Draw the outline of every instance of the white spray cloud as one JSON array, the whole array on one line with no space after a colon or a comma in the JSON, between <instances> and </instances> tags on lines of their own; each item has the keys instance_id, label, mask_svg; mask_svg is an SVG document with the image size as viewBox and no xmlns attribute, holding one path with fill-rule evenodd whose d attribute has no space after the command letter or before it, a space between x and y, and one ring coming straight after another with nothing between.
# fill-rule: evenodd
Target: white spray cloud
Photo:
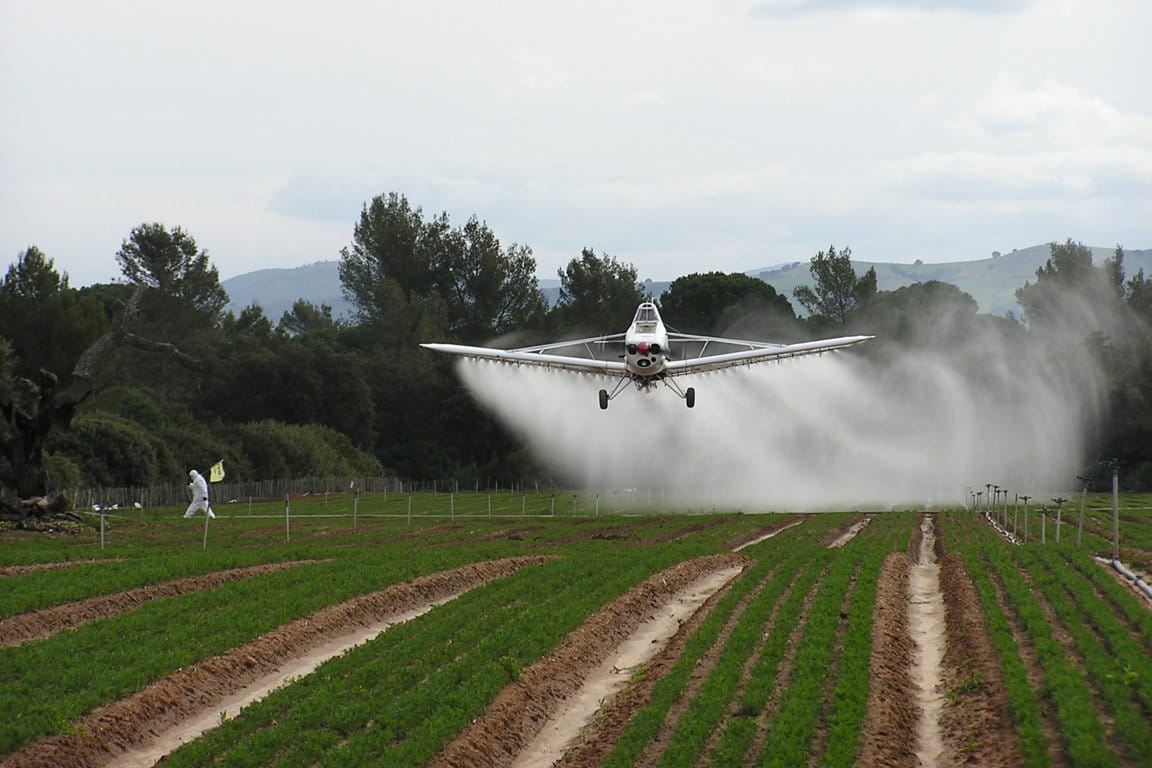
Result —
<instances>
[{"instance_id":1,"label":"white spray cloud","mask_svg":"<svg viewBox=\"0 0 1152 768\"><path fill-rule=\"evenodd\" d=\"M751 511L917 503L963 504L968 491L992 482L1027 494L1068 487L1081 465L1085 425L1093 419L1100 380L1087 355L1075 353L1072 343L1022 356L1019 348L973 339L962 348L930 353L900 352L882 364L849 354L833 354L699 375L680 382L697 388L696 407L690 411L671 391L638 392L629 388L603 412L597 405L596 390L613 385L608 379L488 362L462 361L460 372L473 394L530 444L540 458L571 483L597 489L659 489L666 499L738 507Z\"/></svg>"}]
</instances>

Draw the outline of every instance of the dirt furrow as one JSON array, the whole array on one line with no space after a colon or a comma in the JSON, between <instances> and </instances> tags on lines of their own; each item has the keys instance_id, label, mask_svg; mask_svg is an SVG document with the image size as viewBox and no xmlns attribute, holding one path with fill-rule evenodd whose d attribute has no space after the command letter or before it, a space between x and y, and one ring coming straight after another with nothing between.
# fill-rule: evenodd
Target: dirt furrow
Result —
<instances>
[{"instance_id":1,"label":"dirt furrow","mask_svg":"<svg viewBox=\"0 0 1152 768\"><path fill-rule=\"evenodd\" d=\"M702 557L680 563L650 578L598 612L565 639L556 651L525 669L520 680L506 687L479 718L441 752L429 765L435 768L467 768L473 766L510 766L521 753L530 748L537 735L568 698L577 692L604 657L622 644L655 612L663 609L668 599L707 573L747 564L748 560L736 555L727 554Z\"/></svg>"},{"instance_id":2,"label":"dirt furrow","mask_svg":"<svg viewBox=\"0 0 1152 768\"><path fill-rule=\"evenodd\" d=\"M135 609L150 601L216 588L224 584L315 562L311 561L296 561L239 568L183 578L108 595L104 595L15 616L0 620L0 647L16 646L30 641L44 638L66 629L73 629L91 621L109 617Z\"/></svg>"},{"instance_id":3,"label":"dirt furrow","mask_svg":"<svg viewBox=\"0 0 1152 768\"><path fill-rule=\"evenodd\" d=\"M921 765L928 768L944 764L947 757L940 727L943 698L940 693L941 669L946 639L943 596L940 586L940 568L936 557L933 519L925 514L920 525L922 536L918 560L912 564L909 579L909 625L914 645L912 678L914 685L913 691L920 710L917 732L917 754Z\"/></svg>"},{"instance_id":4,"label":"dirt furrow","mask_svg":"<svg viewBox=\"0 0 1152 768\"><path fill-rule=\"evenodd\" d=\"M1004 768L1021 765L1023 760L1013 728L1004 678L976 590L960 556L947 552L941 559L941 586L945 600L945 617L948 640L943 660L943 684L948 693L948 703L940 717L946 743L959 762L991 768Z\"/></svg>"},{"instance_id":5,"label":"dirt furrow","mask_svg":"<svg viewBox=\"0 0 1152 768\"><path fill-rule=\"evenodd\" d=\"M913 645L908 624L907 598L910 561L906 552L888 554L883 564L879 578L873 618L871 671L868 707L862 735L862 746L858 761L860 768L915 768L918 764L914 742L908 735L914 732L918 716L917 708L907 695L913 684L908 661L912 654Z\"/></svg>"},{"instance_id":6,"label":"dirt furrow","mask_svg":"<svg viewBox=\"0 0 1152 768\"><path fill-rule=\"evenodd\" d=\"M554 559L548 556L530 556L478 563L426 576L336 604L277 629L227 653L180 670L147 686L139 693L95 710L76 724L71 733L44 738L7 757L0 765L4 768L36 768L49 765L58 768L94 768L111 765L135 751L143 749L204 714L217 715L223 702L284 667L286 661L307 655L338 637L352 635L365 626L379 623L515 572L520 568Z\"/></svg>"},{"instance_id":7,"label":"dirt furrow","mask_svg":"<svg viewBox=\"0 0 1152 768\"><path fill-rule=\"evenodd\" d=\"M20 565L0 567L0 578L18 576L38 571L64 569L97 564L120 562L120 559L106 559L104 560L91 560Z\"/></svg>"}]
</instances>

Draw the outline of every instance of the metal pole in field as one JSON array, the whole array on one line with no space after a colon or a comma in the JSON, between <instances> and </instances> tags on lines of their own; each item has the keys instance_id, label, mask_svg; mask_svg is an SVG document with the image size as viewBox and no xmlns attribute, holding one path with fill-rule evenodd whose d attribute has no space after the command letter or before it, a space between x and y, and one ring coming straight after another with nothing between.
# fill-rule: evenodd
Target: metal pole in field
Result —
<instances>
[{"instance_id":1,"label":"metal pole in field","mask_svg":"<svg viewBox=\"0 0 1152 768\"><path fill-rule=\"evenodd\" d=\"M357 490L354 495L354 508L353 513L354 529L354 533L357 529L357 518L358 512L359 490Z\"/></svg>"},{"instance_id":2,"label":"metal pole in field","mask_svg":"<svg viewBox=\"0 0 1152 768\"><path fill-rule=\"evenodd\" d=\"M208 534L209 522L211 518L205 510L205 524L204 528L202 549L206 549Z\"/></svg>"},{"instance_id":3,"label":"metal pole in field","mask_svg":"<svg viewBox=\"0 0 1152 768\"><path fill-rule=\"evenodd\" d=\"M1113 524L1113 561L1119 561L1118 542L1119 538L1118 509L1118 459L1113 459L1112 464L1113 483L1112 484L1112 502Z\"/></svg>"},{"instance_id":4,"label":"metal pole in field","mask_svg":"<svg viewBox=\"0 0 1152 768\"><path fill-rule=\"evenodd\" d=\"M1042 523L1042 535L1041 542L1042 544L1046 543L1046 513L1042 511L1040 514Z\"/></svg>"},{"instance_id":5,"label":"metal pole in field","mask_svg":"<svg viewBox=\"0 0 1152 768\"><path fill-rule=\"evenodd\" d=\"M1068 500L1059 496L1058 498L1053 499L1053 501L1057 506L1055 542L1059 543L1060 539L1060 531L1062 515L1062 505Z\"/></svg>"},{"instance_id":6,"label":"metal pole in field","mask_svg":"<svg viewBox=\"0 0 1152 768\"><path fill-rule=\"evenodd\" d=\"M555 496L553 495L550 502L550 516L554 517L555 513Z\"/></svg>"},{"instance_id":7,"label":"metal pole in field","mask_svg":"<svg viewBox=\"0 0 1152 768\"><path fill-rule=\"evenodd\" d=\"M412 502L413 496L410 492L408 499L407 514L407 522L409 526L411 522L412 508Z\"/></svg>"},{"instance_id":8,"label":"metal pole in field","mask_svg":"<svg viewBox=\"0 0 1152 768\"><path fill-rule=\"evenodd\" d=\"M450 511L451 519L454 523L454 494L450 494Z\"/></svg>"},{"instance_id":9,"label":"metal pole in field","mask_svg":"<svg viewBox=\"0 0 1152 768\"><path fill-rule=\"evenodd\" d=\"M1086 501L1086 496L1088 484L1088 478L1083 476L1078 476L1078 479L1082 481L1082 494L1077 532L1076 547L1079 549L1081 545L1082 532Z\"/></svg>"},{"instance_id":10,"label":"metal pole in field","mask_svg":"<svg viewBox=\"0 0 1152 768\"><path fill-rule=\"evenodd\" d=\"M1023 495L1020 497L1024 502L1024 541L1027 542L1029 534L1028 517L1028 500L1033 497L1027 495Z\"/></svg>"},{"instance_id":11,"label":"metal pole in field","mask_svg":"<svg viewBox=\"0 0 1152 768\"><path fill-rule=\"evenodd\" d=\"M1018 520L1019 514L1019 501L1020 499L1019 494L1016 494L1014 504L1013 527L1013 536L1016 537L1017 535Z\"/></svg>"},{"instance_id":12,"label":"metal pole in field","mask_svg":"<svg viewBox=\"0 0 1152 768\"><path fill-rule=\"evenodd\" d=\"M101 523L100 533L101 539L101 551L103 552L105 548L105 522L106 516L103 514L100 515Z\"/></svg>"},{"instance_id":13,"label":"metal pole in field","mask_svg":"<svg viewBox=\"0 0 1152 768\"><path fill-rule=\"evenodd\" d=\"M286 495L285 513L286 533L286 542L290 542L290 496Z\"/></svg>"},{"instance_id":14,"label":"metal pole in field","mask_svg":"<svg viewBox=\"0 0 1152 768\"><path fill-rule=\"evenodd\" d=\"M522 497L522 516L526 514L526 495Z\"/></svg>"},{"instance_id":15,"label":"metal pole in field","mask_svg":"<svg viewBox=\"0 0 1152 768\"><path fill-rule=\"evenodd\" d=\"M487 504L488 516L491 517L492 513L491 492L487 496Z\"/></svg>"},{"instance_id":16,"label":"metal pole in field","mask_svg":"<svg viewBox=\"0 0 1152 768\"><path fill-rule=\"evenodd\" d=\"M600 496L597 492L596 496L595 513L597 517L599 513L599 506Z\"/></svg>"}]
</instances>

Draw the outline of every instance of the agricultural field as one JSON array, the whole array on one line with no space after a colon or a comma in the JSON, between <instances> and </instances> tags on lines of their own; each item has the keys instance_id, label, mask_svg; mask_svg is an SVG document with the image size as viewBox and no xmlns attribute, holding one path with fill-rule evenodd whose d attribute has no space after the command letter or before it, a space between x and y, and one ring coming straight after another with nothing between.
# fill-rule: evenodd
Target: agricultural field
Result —
<instances>
[{"instance_id":1,"label":"agricultural field","mask_svg":"<svg viewBox=\"0 0 1152 768\"><path fill-rule=\"evenodd\" d=\"M1081 547L1075 547L1079 497L1064 507L1059 543L1047 511L1043 538L1015 544L978 512L959 509L750 514L707 507L670 515L656 496L487 493L340 496L219 505L216 520L183 519L177 509L116 512L94 526L48 532L0 531L0 766L476 766L1152 766L1152 603L1092 554L1112 556L1110 497L1088 496ZM1138 571L1152 565L1152 498L1128 497L1120 508L1121 560Z\"/></svg>"}]
</instances>

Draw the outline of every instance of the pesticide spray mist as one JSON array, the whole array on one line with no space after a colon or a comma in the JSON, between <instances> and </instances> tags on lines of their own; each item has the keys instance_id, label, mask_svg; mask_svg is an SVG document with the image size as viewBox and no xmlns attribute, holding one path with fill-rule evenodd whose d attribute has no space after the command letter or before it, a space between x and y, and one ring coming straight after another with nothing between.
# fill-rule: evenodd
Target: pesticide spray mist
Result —
<instances>
[{"instance_id":1,"label":"pesticide spray mist","mask_svg":"<svg viewBox=\"0 0 1152 768\"><path fill-rule=\"evenodd\" d=\"M884 507L918 503L963 504L970 490L992 483L1034 495L1069 486L1081 464L1085 431L1096 415L1101 380L1089 356L1073 344L1007 343L996 333L982 339L970 338L944 352L891 351L876 360L843 352L738 368L680 380L697 388L696 407L690 410L671 390L625 391L603 412L597 405L597 391L614 383L602 377L486 362L463 361L459 371L475 397L527 440L534 452L568 482L591 489L660 489L666 499L759 511L773 509L823 509L852 505Z\"/></svg>"}]
</instances>

